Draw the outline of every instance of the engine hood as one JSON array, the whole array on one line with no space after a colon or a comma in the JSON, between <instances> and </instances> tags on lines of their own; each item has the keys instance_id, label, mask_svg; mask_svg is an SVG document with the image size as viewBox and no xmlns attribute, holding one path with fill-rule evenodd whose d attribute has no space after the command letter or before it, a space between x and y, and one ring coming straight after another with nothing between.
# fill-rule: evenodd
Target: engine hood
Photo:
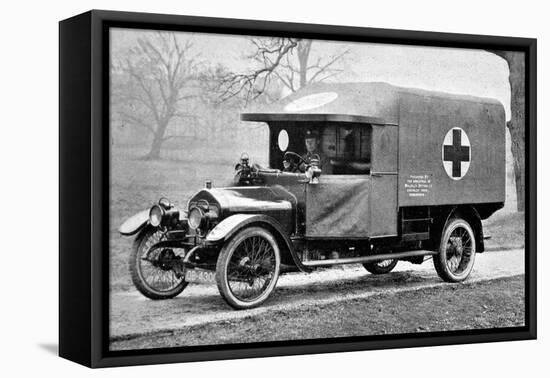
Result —
<instances>
[{"instance_id":1,"label":"engine hood","mask_svg":"<svg viewBox=\"0 0 550 378\"><path fill-rule=\"evenodd\" d=\"M249 187L233 187L204 189L195 194L189 201L189 206L199 200L205 200L219 207L221 217L223 218L236 213L246 213L263 214L287 212L292 212L296 207L297 200L294 195L281 186L253 186Z\"/></svg>"}]
</instances>

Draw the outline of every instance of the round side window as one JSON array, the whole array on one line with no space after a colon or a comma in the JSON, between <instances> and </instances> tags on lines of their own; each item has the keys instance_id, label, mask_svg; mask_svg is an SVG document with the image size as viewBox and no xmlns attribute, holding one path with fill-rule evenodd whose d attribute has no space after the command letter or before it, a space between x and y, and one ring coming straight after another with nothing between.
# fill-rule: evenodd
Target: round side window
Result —
<instances>
[{"instance_id":1,"label":"round side window","mask_svg":"<svg viewBox=\"0 0 550 378\"><path fill-rule=\"evenodd\" d=\"M283 130L280 131L278 137L278 146L280 150L284 152L285 151L287 150L289 142L289 137L287 131L283 129Z\"/></svg>"}]
</instances>

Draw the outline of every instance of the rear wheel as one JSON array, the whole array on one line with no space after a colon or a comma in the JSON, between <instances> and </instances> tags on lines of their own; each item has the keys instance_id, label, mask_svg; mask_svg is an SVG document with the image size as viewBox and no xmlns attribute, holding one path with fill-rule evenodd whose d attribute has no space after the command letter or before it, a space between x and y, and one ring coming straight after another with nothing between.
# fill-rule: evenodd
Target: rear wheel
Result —
<instances>
[{"instance_id":1,"label":"rear wheel","mask_svg":"<svg viewBox=\"0 0 550 378\"><path fill-rule=\"evenodd\" d=\"M132 280L136 288L145 296L151 299L167 299L175 297L183 291L188 284L184 279L182 259L185 252L183 249L162 248L154 249L153 246L164 238L164 233L160 230L152 228L148 228L139 235L134 242L129 261L129 266Z\"/></svg>"},{"instance_id":2,"label":"rear wheel","mask_svg":"<svg viewBox=\"0 0 550 378\"><path fill-rule=\"evenodd\" d=\"M438 253L433 259L434 266L438 274L444 281L451 282L459 282L464 280L468 277L472 270L474 265L476 249L474 232L468 222L461 218L453 218L448 221L443 230Z\"/></svg>"},{"instance_id":3,"label":"rear wheel","mask_svg":"<svg viewBox=\"0 0 550 378\"><path fill-rule=\"evenodd\" d=\"M372 274L380 275L381 274L386 274L390 272L394 269L397 264L398 260L394 259L387 259L389 260L385 260L369 263L367 263L363 264L364 268L369 272Z\"/></svg>"},{"instance_id":4,"label":"rear wheel","mask_svg":"<svg viewBox=\"0 0 550 378\"><path fill-rule=\"evenodd\" d=\"M274 236L268 231L259 227L250 227L239 232L223 247L217 260L216 273L216 282L221 295L229 305L236 309L245 309L255 307L263 303L273 291L278 280L280 268L280 252Z\"/></svg>"}]
</instances>

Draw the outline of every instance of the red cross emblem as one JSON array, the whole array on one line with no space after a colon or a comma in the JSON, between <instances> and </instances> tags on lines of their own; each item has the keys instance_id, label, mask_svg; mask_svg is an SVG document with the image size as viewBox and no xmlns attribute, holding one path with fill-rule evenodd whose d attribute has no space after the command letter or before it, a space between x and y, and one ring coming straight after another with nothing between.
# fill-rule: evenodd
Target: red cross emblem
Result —
<instances>
[{"instance_id":1,"label":"red cross emblem","mask_svg":"<svg viewBox=\"0 0 550 378\"><path fill-rule=\"evenodd\" d=\"M454 180L460 180L467 172L469 168L471 160L471 147L469 139L465 131L460 128L452 128L445 136L442 147L442 159L444 168L449 177Z\"/></svg>"}]
</instances>

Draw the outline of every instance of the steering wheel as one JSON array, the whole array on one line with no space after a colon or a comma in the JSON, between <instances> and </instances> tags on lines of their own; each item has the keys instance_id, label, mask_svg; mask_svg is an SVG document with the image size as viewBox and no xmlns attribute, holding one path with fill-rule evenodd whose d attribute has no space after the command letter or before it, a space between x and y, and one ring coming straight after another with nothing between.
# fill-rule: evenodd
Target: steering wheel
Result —
<instances>
[{"instance_id":1,"label":"steering wheel","mask_svg":"<svg viewBox=\"0 0 550 378\"><path fill-rule=\"evenodd\" d=\"M295 167L293 170L293 172L299 171L302 172L300 168L301 164L307 165L307 163L303 157L296 153L291 151L286 151L284 154L283 159L287 161L290 156L294 161L295 165Z\"/></svg>"},{"instance_id":2,"label":"steering wheel","mask_svg":"<svg viewBox=\"0 0 550 378\"><path fill-rule=\"evenodd\" d=\"M307 164L307 163L303 157L296 153L291 151L286 151L284 154L284 159L285 159L289 156L290 156L297 160L297 163L300 164L302 163Z\"/></svg>"}]
</instances>

